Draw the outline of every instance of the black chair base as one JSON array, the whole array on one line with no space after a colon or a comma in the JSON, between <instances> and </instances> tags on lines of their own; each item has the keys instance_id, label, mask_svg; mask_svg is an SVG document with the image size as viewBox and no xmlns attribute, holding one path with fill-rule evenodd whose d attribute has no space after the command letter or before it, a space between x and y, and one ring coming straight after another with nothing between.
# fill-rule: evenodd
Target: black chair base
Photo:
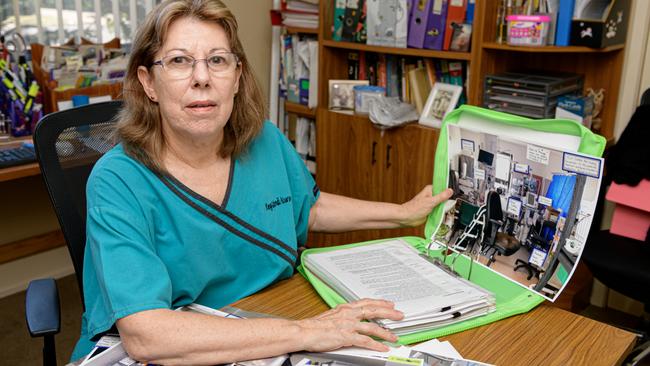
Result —
<instances>
[{"instance_id":1,"label":"black chair base","mask_svg":"<svg viewBox=\"0 0 650 366\"><path fill-rule=\"evenodd\" d=\"M532 280L533 276L539 278L541 273L540 270L535 267L529 263L518 258L515 262L515 266L513 270L515 272L519 270L519 269L523 269L527 270L528 273L527 280Z\"/></svg>"}]
</instances>

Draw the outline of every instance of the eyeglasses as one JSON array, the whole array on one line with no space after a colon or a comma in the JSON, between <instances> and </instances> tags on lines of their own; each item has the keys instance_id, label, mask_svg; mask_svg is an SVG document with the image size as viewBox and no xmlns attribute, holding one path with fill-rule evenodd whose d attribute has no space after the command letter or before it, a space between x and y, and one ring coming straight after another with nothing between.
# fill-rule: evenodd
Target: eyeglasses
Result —
<instances>
[{"instance_id":1,"label":"eyeglasses","mask_svg":"<svg viewBox=\"0 0 650 366\"><path fill-rule=\"evenodd\" d=\"M184 79L191 76L197 62L204 61L209 71L214 75L222 75L230 72L240 65L239 57L235 54L230 52L221 52L210 55L204 59L197 59L188 55L172 55L164 57L160 60L153 62L153 65L160 65L169 77L176 79Z\"/></svg>"}]
</instances>

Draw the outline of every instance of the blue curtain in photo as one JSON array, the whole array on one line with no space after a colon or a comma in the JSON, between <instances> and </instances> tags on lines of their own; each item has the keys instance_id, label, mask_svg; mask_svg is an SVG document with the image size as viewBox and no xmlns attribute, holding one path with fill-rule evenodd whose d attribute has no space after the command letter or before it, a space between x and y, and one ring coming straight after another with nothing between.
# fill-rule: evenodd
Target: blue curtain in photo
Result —
<instances>
[{"instance_id":1,"label":"blue curtain in photo","mask_svg":"<svg viewBox=\"0 0 650 366\"><path fill-rule=\"evenodd\" d=\"M566 217L571 204L574 189L576 182L576 176L572 175L554 174L545 196L552 199L552 207L561 210L561 216ZM547 240L551 240L555 230L548 228L541 235Z\"/></svg>"}]
</instances>

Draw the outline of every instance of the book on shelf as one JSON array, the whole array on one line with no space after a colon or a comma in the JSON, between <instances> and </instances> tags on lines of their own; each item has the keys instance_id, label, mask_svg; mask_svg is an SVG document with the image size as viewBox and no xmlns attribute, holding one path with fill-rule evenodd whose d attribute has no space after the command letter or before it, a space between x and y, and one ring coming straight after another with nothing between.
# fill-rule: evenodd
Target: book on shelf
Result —
<instances>
[{"instance_id":1,"label":"book on shelf","mask_svg":"<svg viewBox=\"0 0 650 366\"><path fill-rule=\"evenodd\" d=\"M302 260L306 268L349 302L366 298L391 300L396 308L404 313L404 318L398 321L383 319L375 320L378 324L399 336L419 331L438 328L442 326L487 314L495 310L495 299L493 294L460 277L453 274L420 255L412 246L397 238L373 245L342 249L305 255Z\"/></svg>"},{"instance_id":2,"label":"book on shelf","mask_svg":"<svg viewBox=\"0 0 650 366\"><path fill-rule=\"evenodd\" d=\"M347 54L348 80L368 80L369 85L385 87L387 97L398 97L404 102L414 104L418 111L422 110L432 87L436 81L465 87L468 67L466 61L452 61L437 59L400 56L361 51L352 51ZM465 104L467 98L465 90L460 97L460 105Z\"/></svg>"}]
</instances>

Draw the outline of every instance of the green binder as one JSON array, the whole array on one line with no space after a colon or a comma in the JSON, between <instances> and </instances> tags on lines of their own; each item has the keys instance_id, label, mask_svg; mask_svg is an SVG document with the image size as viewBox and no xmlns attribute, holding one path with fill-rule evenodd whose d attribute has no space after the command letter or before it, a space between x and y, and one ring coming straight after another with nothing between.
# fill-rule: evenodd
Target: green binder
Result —
<instances>
[{"instance_id":1,"label":"green binder","mask_svg":"<svg viewBox=\"0 0 650 366\"><path fill-rule=\"evenodd\" d=\"M448 174L448 144L447 125L457 124L462 120L470 120L482 122L486 124L506 126L511 129L529 130L570 136L579 139L578 152L593 156L600 157L603 153L606 141L603 137L595 134L577 122L566 120L535 120L467 105L463 105L446 116L441 129L435 159L435 169L433 179L433 192L438 193L447 188ZM544 301L543 297L523 287L482 265L475 263L472 267L470 281L494 293L496 297L496 311L483 316L435 329L422 331L399 337L398 344L410 344L459 332L490 323L510 316L527 312ZM443 218L443 205L439 205L430 213L425 226L425 237L404 237L400 238L422 252L426 252L432 237ZM344 299L301 265L297 269L311 284L328 305L332 307L346 302ZM336 250L350 247L368 245L386 240L379 240L334 247L307 249L301 255ZM465 276L469 273L470 259L463 254L455 259L454 268L459 274ZM455 255L442 257L443 249L429 251L430 256L445 259L449 265Z\"/></svg>"}]
</instances>

